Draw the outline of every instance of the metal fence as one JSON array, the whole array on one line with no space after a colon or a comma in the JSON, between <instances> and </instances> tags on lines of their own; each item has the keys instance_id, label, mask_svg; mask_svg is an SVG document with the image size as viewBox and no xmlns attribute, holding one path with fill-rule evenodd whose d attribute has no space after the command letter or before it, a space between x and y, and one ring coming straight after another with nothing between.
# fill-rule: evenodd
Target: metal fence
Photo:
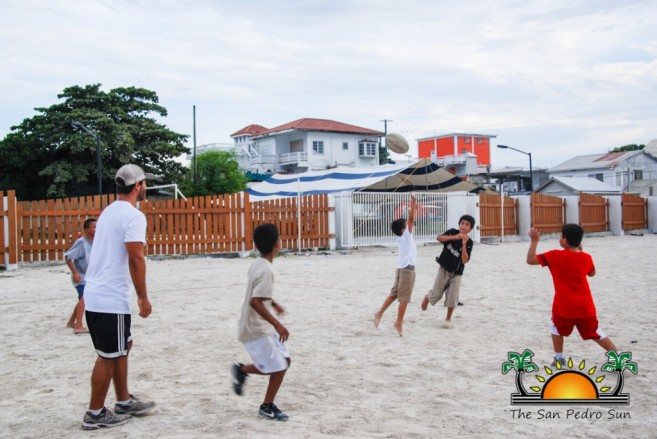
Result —
<instances>
[{"instance_id":1,"label":"metal fence","mask_svg":"<svg viewBox=\"0 0 657 439\"><path fill-rule=\"evenodd\" d=\"M391 245L397 243L397 238L390 230L390 225L393 220L400 218L408 218L411 200L409 193L377 193L355 192L334 195L336 220L336 243L339 248L380 245ZM435 242L437 236L450 228L458 228L458 220L462 214L471 214L479 224L479 210L477 206L478 196L465 192L446 193L424 192L415 192L418 203L414 228L414 236L417 243ZM477 226L470 234L473 240L479 241L479 230Z\"/></svg>"}]
</instances>

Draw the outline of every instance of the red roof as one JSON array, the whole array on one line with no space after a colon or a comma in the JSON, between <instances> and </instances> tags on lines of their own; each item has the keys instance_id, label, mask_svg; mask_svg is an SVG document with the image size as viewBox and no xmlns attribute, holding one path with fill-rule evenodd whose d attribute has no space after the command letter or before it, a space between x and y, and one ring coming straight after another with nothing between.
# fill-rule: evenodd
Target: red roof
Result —
<instances>
[{"instance_id":1,"label":"red roof","mask_svg":"<svg viewBox=\"0 0 657 439\"><path fill-rule=\"evenodd\" d=\"M331 132L381 136L385 133L378 131L330 120L322 119L304 118L282 125L278 126L257 134L257 136L271 134L278 132L293 130L306 131L312 131Z\"/></svg>"},{"instance_id":2,"label":"red roof","mask_svg":"<svg viewBox=\"0 0 657 439\"><path fill-rule=\"evenodd\" d=\"M232 134L231 133L231 137L239 136L244 134L255 135L259 134L268 130L267 128L260 125L255 124L251 124L246 127Z\"/></svg>"}]
</instances>

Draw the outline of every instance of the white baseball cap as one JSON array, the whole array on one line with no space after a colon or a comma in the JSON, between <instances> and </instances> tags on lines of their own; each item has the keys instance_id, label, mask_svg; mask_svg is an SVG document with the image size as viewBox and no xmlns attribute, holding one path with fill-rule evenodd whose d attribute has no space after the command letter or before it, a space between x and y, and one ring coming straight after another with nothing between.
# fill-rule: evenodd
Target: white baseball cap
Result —
<instances>
[{"instance_id":1,"label":"white baseball cap","mask_svg":"<svg viewBox=\"0 0 657 439\"><path fill-rule=\"evenodd\" d=\"M149 179L147 180L155 179L155 175L149 173L145 173L142 168L137 165L133 164L126 164L121 167L117 172L115 177L115 181L117 185L124 186L130 186L140 182L144 180Z\"/></svg>"}]
</instances>

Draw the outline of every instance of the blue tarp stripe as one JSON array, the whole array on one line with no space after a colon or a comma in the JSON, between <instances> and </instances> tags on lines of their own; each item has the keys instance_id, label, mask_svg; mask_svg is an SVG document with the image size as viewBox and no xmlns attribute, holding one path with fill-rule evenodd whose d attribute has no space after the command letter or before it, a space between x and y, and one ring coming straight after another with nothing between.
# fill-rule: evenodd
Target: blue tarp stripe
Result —
<instances>
[{"instance_id":1,"label":"blue tarp stripe","mask_svg":"<svg viewBox=\"0 0 657 439\"><path fill-rule=\"evenodd\" d=\"M245 191L251 195L256 196L268 197L272 196L289 197L295 197L299 195L299 193L295 191L280 191L271 193L269 192L261 192L250 188ZM305 195L326 194L338 192L347 192L359 190L361 186L356 186L354 187L345 188L337 189L331 189L317 190L305 191L301 192L301 195Z\"/></svg>"},{"instance_id":2,"label":"blue tarp stripe","mask_svg":"<svg viewBox=\"0 0 657 439\"><path fill-rule=\"evenodd\" d=\"M272 184L287 184L295 182L298 180L302 182L306 182L319 181L328 179L343 180L356 180L366 178L373 178L390 176L401 172L398 168L397 170L391 170L383 172L363 173L354 174L337 172L328 174L321 176L307 177L294 177L293 175L285 176L285 179L279 179L274 176L264 181L267 183Z\"/></svg>"}]
</instances>

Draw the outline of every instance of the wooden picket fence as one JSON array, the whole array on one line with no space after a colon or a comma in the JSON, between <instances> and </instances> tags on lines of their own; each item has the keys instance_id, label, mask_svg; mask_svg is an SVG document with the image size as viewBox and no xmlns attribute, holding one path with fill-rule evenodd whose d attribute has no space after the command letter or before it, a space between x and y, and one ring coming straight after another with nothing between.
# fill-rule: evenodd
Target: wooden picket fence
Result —
<instances>
[{"instance_id":1,"label":"wooden picket fence","mask_svg":"<svg viewBox=\"0 0 657 439\"><path fill-rule=\"evenodd\" d=\"M504 217L501 216L502 204L501 195L486 193L479 193L480 222L480 237L505 236L516 235L518 232L517 218L518 214L518 205L517 200L507 196L504 197Z\"/></svg>"},{"instance_id":2,"label":"wooden picket fence","mask_svg":"<svg viewBox=\"0 0 657 439\"><path fill-rule=\"evenodd\" d=\"M623 193L621 202L622 208L622 230L629 230L646 229L648 224L647 205L647 200L639 196Z\"/></svg>"},{"instance_id":3,"label":"wooden picket fence","mask_svg":"<svg viewBox=\"0 0 657 439\"><path fill-rule=\"evenodd\" d=\"M269 222L276 224L280 231L283 249L326 248L333 237L329 230L329 214L332 208L328 206L328 195L311 195L301 197L299 206L296 199L285 199L252 203L247 193L232 194L138 203L140 209L147 216L147 255L182 255L228 253L253 250L252 231L258 225ZM0 209L0 225L7 223L8 236L4 227L0 227L0 242L2 253L8 255L8 264L48 261L63 261L64 253L83 232L83 223L88 218L97 218L105 207L115 200L115 195L90 196L86 197L21 202L16 200L15 191L0 192L0 200L6 200L6 205Z\"/></svg>"},{"instance_id":4,"label":"wooden picket fence","mask_svg":"<svg viewBox=\"0 0 657 439\"><path fill-rule=\"evenodd\" d=\"M609 211L609 201L603 197L586 193L579 193L579 213L580 223L585 233L600 232L605 232L610 230Z\"/></svg>"},{"instance_id":5,"label":"wooden picket fence","mask_svg":"<svg viewBox=\"0 0 657 439\"><path fill-rule=\"evenodd\" d=\"M530 197L531 219L531 225L537 229L540 233L560 233L565 222L566 214L565 216L566 200L562 198L536 193L531 193Z\"/></svg>"}]
</instances>

